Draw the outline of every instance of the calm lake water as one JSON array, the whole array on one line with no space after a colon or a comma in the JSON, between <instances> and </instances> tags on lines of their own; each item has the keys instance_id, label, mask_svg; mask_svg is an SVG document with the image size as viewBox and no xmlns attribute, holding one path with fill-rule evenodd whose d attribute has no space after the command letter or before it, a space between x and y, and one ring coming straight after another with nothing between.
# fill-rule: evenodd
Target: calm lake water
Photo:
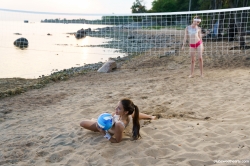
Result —
<instances>
[{"instance_id":1,"label":"calm lake water","mask_svg":"<svg viewBox=\"0 0 250 166\"><path fill-rule=\"evenodd\" d=\"M66 33L75 32L82 28L90 28L92 29L105 27L105 25L72 24L48 23L33 22L25 23L22 21L0 21L0 78L10 78L14 77L31 78L37 78L42 75L49 75L54 68L60 70L84 65L85 62L87 64L107 61L109 57L123 56L124 54L115 52L116 49L103 48L97 47L78 47L76 46L89 45L97 45L105 43L111 39L106 38L88 37L80 39L76 39L74 35L70 35ZM25 49L21 49L13 45L13 42L17 39L23 37L29 41L29 46ZM15 33L19 33L22 35L15 35ZM53 35L46 35L49 33Z\"/></svg>"}]
</instances>

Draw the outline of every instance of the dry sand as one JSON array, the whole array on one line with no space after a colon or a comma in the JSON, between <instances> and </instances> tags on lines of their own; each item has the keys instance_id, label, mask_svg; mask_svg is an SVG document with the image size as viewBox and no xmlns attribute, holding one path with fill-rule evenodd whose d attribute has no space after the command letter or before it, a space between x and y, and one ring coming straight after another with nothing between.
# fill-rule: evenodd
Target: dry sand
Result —
<instances>
[{"instance_id":1,"label":"dry sand","mask_svg":"<svg viewBox=\"0 0 250 166\"><path fill-rule=\"evenodd\" d=\"M190 60L188 56L182 57L166 57L162 58L152 57L138 57L114 72L106 74L93 72L64 81L51 84L42 89L31 90L21 95L0 99L0 165L80 165L164 165L190 165L197 166L214 164L213 160L237 160L250 159L250 131L249 127L250 113L250 60L245 56L222 57L218 58L212 57L204 57L204 78L200 78L198 65L196 65L194 78L188 78L190 71ZM115 144L108 142L100 133L88 131L80 127L79 123L85 119L97 118L103 112L113 112L118 100L124 97L131 98L139 108L141 112L153 115L157 115L159 119L151 121L147 120L141 120L141 131L142 139L133 142L130 136L130 130L125 132L122 143ZM246 165L242 164L215 164L218 165Z\"/></svg>"}]
</instances>

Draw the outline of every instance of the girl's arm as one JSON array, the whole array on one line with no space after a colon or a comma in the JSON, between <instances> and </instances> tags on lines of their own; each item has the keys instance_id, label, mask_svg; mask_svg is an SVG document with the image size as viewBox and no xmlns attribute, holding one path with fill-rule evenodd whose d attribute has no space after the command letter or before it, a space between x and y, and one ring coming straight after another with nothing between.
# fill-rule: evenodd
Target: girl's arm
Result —
<instances>
[{"instance_id":1,"label":"girl's arm","mask_svg":"<svg viewBox=\"0 0 250 166\"><path fill-rule=\"evenodd\" d=\"M112 137L103 130L104 129L99 128L98 124L96 122L96 126L97 128L104 137L106 136L106 137L110 142L114 143L118 143L122 141L122 134L124 127L121 123L115 123L115 134L114 132L115 138Z\"/></svg>"},{"instance_id":2,"label":"girl's arm","mask_svg":"<svg viewBox=\"0 0 250 166\"><path fill-rule=\"evenodd\" d=\"M115 134L114 132L115 138L112 137L108 140L113 143L118 143L122 141L122 133L124 129L124 127L121 123L117 122L119 123L115 123Z\"/></svg>"},{"instance_id":3,"label":"girl's arm","mask_svg":"<svg viewBox=\"0 0 250 166\"><path fill-rule=\"evenodd\" d=\"M184 50L184 46L186 42L187 38L187 36L188 30L186 26L185 31L185 33L183 43L182 50Z\"/></svg>"},{"instance_id":4,"label":"girl's arm","mask_svg":"<svg viewBox=\"0 0 250 166\"><path fill-rule=\"evenodd\" d=\"M148 115L143 113L139 113L139 120L142 119L149 119L153 120L157 117L156 116ZM134 114L135 113L131 114L132 116L132 118L134 118Z\"/></svg>"}]
</instances>

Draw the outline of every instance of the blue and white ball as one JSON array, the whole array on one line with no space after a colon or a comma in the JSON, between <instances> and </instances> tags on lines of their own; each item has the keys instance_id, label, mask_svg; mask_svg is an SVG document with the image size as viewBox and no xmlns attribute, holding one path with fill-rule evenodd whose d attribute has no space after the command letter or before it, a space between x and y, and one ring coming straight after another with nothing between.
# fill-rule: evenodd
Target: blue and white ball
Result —
<instances>
[{"instance_id":1,"label":"blue and white ball","mask_svg":"<svg viewBox=\"0 0 250 166\"><path fill-rule=\"evenodd\" d=\"M107 113L104 113L100 115L97 120L98 126L104 130L108 130L112 127L113 123L113 116L111 114Z\"/></svg>"}]
</instances>

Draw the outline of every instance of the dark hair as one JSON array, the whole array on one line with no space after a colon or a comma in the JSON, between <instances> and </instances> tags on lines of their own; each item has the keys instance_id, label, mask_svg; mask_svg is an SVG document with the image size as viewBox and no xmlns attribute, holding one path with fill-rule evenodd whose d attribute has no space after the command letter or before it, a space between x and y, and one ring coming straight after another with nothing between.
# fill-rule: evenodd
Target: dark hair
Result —
<instances>
[{"instance_id":1,"label":"dark hair","mask_svg":"<svg viewBox=\"0 0 250 166\"><path fill-rule=\"evenodd\" d=\"M136 139L140 138L141 136L139 132L140 128L139 117L139 108L135 105L134 104L131 100L127 98L124 98L120 100L121 103L124 109L124 111L128 111L128 115L130 115L134 113L133 122L133 127L132 131L133 135L133 138Z\"/></svg>"},{"instance_id":2,"label":"dark hair","mask_svg":"<svg viewBox=\"0 0 250 166\"><path fill-rule=\"evenodd\" d=\"M201 19L201 17L197 15L193 17L192 22L193 24L194 19Z\"/></svg>"}]
</instances>

